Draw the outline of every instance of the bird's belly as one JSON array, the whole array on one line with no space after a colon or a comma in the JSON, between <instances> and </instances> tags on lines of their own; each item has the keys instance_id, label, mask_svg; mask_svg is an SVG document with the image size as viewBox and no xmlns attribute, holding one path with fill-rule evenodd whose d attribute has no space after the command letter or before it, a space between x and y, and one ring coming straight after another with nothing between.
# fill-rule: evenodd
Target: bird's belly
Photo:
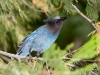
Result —
<instances>
[{"instance_id":1,"label":"bird's belly","mask_svg":"<svg viewBox=\"0 0 100 75\"><path fill-rule=\"evenodd\" d=\"M31 49L35 51L39 51L43 52L49 48L55 41L57 37L58 36L53 35L43 36L43 35L38 38L40 39L36 39L33 44L33 49Z\"/></svg>"}]
</instances>

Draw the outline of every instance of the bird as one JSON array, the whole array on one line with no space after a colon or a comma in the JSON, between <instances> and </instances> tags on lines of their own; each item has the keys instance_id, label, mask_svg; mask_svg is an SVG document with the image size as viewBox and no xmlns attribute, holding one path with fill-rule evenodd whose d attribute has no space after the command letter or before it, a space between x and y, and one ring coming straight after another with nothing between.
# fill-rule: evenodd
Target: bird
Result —
<instances>
[{"instance_id":1,"label":"bird","mask_svg":"<svg viewBox=\"0 0 100 75\"><path fill-rule=\"evenodd\" d=\"M50 48L50 47L56 40L60 32L63 22L63 21L67 19L67 15L66 17L57 16L52 18L50 18L42 21L46 23L46 24L38 28L28 36L24 39L22 40L21 45L20 43L18 47L20 48L18 49L16 55L25 56L25 57L29 55L32 51L36 51L37 52L37 56L41 56L39 55L45 51Z\"/></svg>"}]
</instances>

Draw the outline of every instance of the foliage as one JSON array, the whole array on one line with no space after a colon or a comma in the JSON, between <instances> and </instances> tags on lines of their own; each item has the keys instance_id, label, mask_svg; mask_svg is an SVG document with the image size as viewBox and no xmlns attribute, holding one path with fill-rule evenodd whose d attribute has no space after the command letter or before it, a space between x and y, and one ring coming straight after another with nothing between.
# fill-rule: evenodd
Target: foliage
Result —
<instances>
[{"instance_id":1,"label":"foliage","mask_svg":"<svg viewBox=\"0 0 100 75\"><path fill-rule=\"evenodd\" d=\"M87 0L88 4L87 2L86 12L87 10L87 15L91 20L96 21L97 21L98 17L98 14L100 10L99 6L100 8L100 0ZM91 8L92 8L92 9L91 10ZM91 14L90 15L90 13L91 13Z\"/></svg>"},{"instance_id":2,"label":"foliage","mask_svg":"<svg viewBox=\"0 0 100 75\"><path fill-rule=\"evenodd\" d=\"M34 30L45 23L42 22L43 19L59 15L60 16L69 16L69 18L65 21L58 39L57 40L52 46L50 49L43 53L42 58L44 58L44 60L43 61L39 60L34 61L30 61L32 67L31 68L25 60L19 62L15 60L7 60L10 59L6 57L1 55L0 56L3 59L0 59L0 74L3 75L48 75L48 71L54 75L99 75L100 69L100 63L99 65L100 59L100 44L99 39L100 41L100 37L99 33L96 32L91 32L92 31L93 29L92 25L89 23L79 15L78 15L76 11L71 5L72 3L76 5L80 11L92 20L96 22L96 26L99 28L100 28L99 24L100 12L100 0L31 0L33 1L27 0L0 0L0 47L1 50L12 53L16 53L17 47L18 45L21 41L24 38ZM88 37L86 36L90 33L93 35Z\"/></svg>"}]
</instances>

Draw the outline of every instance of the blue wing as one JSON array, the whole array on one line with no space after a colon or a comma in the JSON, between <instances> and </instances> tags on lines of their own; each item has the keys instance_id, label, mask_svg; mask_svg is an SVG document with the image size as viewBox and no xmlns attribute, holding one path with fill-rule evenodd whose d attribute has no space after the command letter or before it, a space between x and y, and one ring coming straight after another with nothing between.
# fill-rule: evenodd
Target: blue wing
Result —
<instances>
[{"instance_id":1,"label":"blue wing","mask_svg":"<svg viewBox=\"0 0 100 75\"><path fill-rule=\"evenodd\" d=\"M17 52L17 53L21 51L21 50L28 40L30 40L34 37L35 38L39 33L40 35L41 31L42 33L45 27L45 25L38 28L38 29L33 32L28 36L24 39L22 40L21 44L19 44L18 48L19 46L19 48Z\"/></svg>"}]
</instances>

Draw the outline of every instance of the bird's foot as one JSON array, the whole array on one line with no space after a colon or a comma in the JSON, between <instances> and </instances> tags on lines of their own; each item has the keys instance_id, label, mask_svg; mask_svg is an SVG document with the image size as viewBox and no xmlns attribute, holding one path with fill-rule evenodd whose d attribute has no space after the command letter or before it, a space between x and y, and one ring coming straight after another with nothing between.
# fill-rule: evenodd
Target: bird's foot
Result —
<instances>
[{"instance_id":1,"label":"bird's foot","mask_svg":"<svg viewBox=\"0 0 100 75\"><path fill-rule=\"evenodd\" d=\"M37 53L37 57L39 57L42 52L43 51L38 51Z\"/></svg>"},{"instance_id":2,"label":"bird's foot","mask_svg":"<svg viewBox=\"0 0 100 75\"><path fill-rule=\"evenodd\" d=\"M33 61L32 56L30 53L27 59L27 62L30 62L32 59Z\"/></svg>"},{"instance_id":3,"label":"bird's foot","mask_svg":"<svg viewBox=\"0 0 100 75\"><path fill-rule=\"evenodd\" d=\"M33 67L31 68L35 67L37 61L37 57L33 58L30 54L26 60L27 64L31 67Z\"/></svg>"}]
</instances>

